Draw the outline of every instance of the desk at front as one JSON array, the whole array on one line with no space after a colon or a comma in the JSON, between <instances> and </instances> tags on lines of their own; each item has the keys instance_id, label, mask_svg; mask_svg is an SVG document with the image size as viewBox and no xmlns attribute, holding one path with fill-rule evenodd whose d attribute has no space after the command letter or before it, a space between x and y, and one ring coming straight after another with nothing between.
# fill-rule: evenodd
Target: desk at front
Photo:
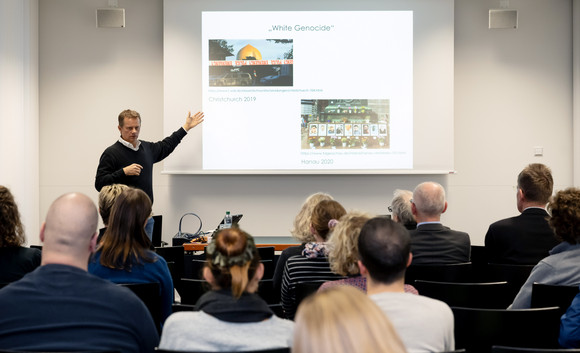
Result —
<instances>
[{"instance_id":1,"label":"desk at front","mask_svg":"<svg viewBox=\"0 0 580 353\"><path fill-rule=\"evenodd\" d=\"M203 251L204 249L208 244L206 243L184 243L183 246L185 251ZM301 244L256 244L257 247L269 247L273 246L275 249L275 251L282 251L287 248L293 246L297 246Z\"/></svg>"}]
</instances>

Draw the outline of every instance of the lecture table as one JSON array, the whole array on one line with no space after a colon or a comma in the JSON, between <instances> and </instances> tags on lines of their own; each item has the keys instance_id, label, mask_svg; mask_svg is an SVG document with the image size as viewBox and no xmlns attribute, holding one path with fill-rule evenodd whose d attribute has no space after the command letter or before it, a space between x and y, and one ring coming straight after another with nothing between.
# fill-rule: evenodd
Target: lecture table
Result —
<instances>
[{"instance_id":1,"label":"lecture table","mask_svg":"<svg viewBox=\"0 0 580 353\"><path fill-rule=\"evenodd\" d=\"M206 243L184 243L183 246L185 251L203 251L204 249L208 244ZM295 244L256 244L256 247L269 247L273 246L276 252L280 252L287 248L292 246L296 246L301 245L297 243Z\"/></svg>"}]
</instances>

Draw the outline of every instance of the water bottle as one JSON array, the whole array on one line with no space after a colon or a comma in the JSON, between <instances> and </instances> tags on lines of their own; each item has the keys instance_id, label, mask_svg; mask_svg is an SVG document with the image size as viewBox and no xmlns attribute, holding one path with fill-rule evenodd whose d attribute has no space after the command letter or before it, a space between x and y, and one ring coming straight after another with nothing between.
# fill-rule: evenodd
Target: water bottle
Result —
<instances>
[{"instance_id":1,"label":"water bottle","mask_svg":"<svg viewBox=\"0 0 580 353\"><path fill-rule=\"evenodd\" d=\"M230 211L227 211L224 217L224 221L223 228L231 228L232 224L232 217L230 213Z\"/></svg>"}]
</instances>

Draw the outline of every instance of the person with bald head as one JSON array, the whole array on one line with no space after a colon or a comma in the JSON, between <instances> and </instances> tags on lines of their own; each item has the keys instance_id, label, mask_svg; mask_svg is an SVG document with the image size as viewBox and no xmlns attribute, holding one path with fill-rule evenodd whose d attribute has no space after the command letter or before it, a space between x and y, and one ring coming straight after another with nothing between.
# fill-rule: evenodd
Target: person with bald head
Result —
<instances>
[{"instance_id":1,"label":"person with bald head","mask_svg":"<svg viewBox=\"0 0 580 353\"><path fill-rule=\"evenodd\" d=\"M85 194L71 193L60 197L51 204L40 230L40 238L43 243L41 266L21 279L0 290L0 348L18 351L95 351L152 352L159 341L158 333L152 318L142 301L129 290L87 273L89 257L96 247L98 214L95 204Z\"/></svg>"},{"instance_id":2,"label":"person with bald head","mask_svg":"<svg viewBox=\"0 0 580 353\"><path fill-rule=\"evenodd\" d=\"M452 230L448 227L443 226L441 222L441 214L445 212L447 208L447 204L444 188L439 184L435 182L425 182L418 185L413 192L413 198L411 201L411 208L417 222L417 229L410 230L411 240L411 249L413 256L412 264L441 264L469 262L470 258L471 245L469 235L464 232Z\"/></svg>"}]
</instances>

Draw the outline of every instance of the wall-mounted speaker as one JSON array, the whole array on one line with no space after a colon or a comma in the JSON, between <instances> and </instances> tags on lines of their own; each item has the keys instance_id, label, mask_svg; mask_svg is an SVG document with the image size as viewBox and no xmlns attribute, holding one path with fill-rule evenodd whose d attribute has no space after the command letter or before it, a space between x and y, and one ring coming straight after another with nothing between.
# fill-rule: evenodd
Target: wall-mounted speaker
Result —
<instances>
[{"instance_id":1,"label":"wall-mounted speaker","mask_svg":"<svg viewBox=\"0 0 580 353\"><path fill-rule=\"evenodd\" d=\"M101 8L96 10L96 24L98 28L125 28L125 8Z\"/></svg>"},{"instance_id":2,"label":"wall-mounted speaker","mask_svg":"<svg viewBox=\"0 0 580 353\"><path fill-rule=\"evenodd\" d=\"M504 28L513 29L517 29L518 25L518 15L517 10L501 9L489 9L489 29L506 29Z\"/></svg>"}]
</instances>

